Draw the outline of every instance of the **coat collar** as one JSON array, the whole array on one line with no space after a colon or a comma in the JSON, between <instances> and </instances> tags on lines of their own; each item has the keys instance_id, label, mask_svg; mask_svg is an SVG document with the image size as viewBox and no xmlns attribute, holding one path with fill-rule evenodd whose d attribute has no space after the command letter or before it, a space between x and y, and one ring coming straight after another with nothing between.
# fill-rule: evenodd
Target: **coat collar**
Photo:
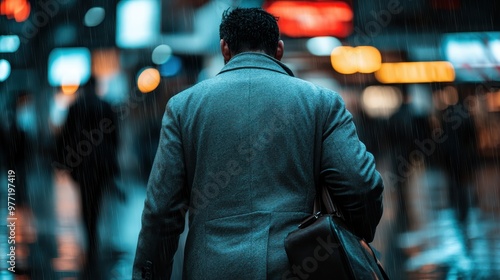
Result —
<instances>
[{"instance_id":1,"label":"coat collar","mask_svg":"<svg viewBox=\"0 0 500 280\"><path fill-rule=\"evenodd\" d=\"M293 72L284 64L272 57L266 54L255 52L245 52L236 55L223 67L219 74L230 71L240 69L248 68L252 68L265 69L289 75L294 76Z\"/></svg>"}]
</instances>

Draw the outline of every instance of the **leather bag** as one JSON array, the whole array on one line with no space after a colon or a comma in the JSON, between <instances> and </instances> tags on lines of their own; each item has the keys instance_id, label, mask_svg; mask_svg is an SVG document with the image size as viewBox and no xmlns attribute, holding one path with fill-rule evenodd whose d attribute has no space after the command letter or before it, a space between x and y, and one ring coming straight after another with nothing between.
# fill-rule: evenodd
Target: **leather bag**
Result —
<instances>
[{"instance_id":1,"label":"leather bag","mask_svg":"<svg viewBox=\"0 0 500 280\"><path fill-rule=\"evenodd\" d=\"M303 221L296 230L292 231L285 239L285 248L290 264L290 270L286 272L282 279L296 280L301 279L333 279L337 280L350 279L389 279L369 244L364 239L353 234L345 223L342 215L338 208L333 204L327 189L323 187L315 202L314 213ZM325 214L321 212L321 200L322 200Z\"/></svg>"}]
</instances>

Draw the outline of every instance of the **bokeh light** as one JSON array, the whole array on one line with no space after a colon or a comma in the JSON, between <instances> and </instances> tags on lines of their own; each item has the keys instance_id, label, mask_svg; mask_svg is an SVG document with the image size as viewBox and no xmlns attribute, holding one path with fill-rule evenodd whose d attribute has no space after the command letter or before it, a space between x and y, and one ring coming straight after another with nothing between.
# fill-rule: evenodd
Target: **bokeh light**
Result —
<instances>
[{"instance_id":1,"label":"bokeh light","mask_svg":"<svg viewBox=\"0 0 500 280\"><path fill-rule=\"evenodd\" d=\"M339 1L268 1L271 3L264 7L268 12L279 17L278 24L281 32L291 37L335 36L340 37L347 37L352 31L352 20L354 15L351 7L346 3Z\"/></svg>"},{"instance_id":2,"label":"bokeh light","mask_svg":"<svg viewBox=\"0 0 500 280\"><path fill-rule=\"evenodd\" d=\"M0 53L12 53L17 51L20 45L20 41L19 36L15 35L3 35L5 36L0 36Z\"/></svg>"},{"instance_id":3,"label":"bokeh light","mask_svg":"<svg viewBox=\"0 0 500 280\"><path fill-rule=\"evenodd\" d=\"M64 94L69 95L73 94L78 90L79 86L78 84L64 84L62 85L61 86L61 90Z\"/></svg>"},{"instance_id":4,"label":"bokeh light","mask_svg":"<svg viewBox=\"0 0 500 280\"><path fill-rule=\"evenodd\" d=\"M382 60L380 52L375 47L367 46L349 47L351 46L339 46L331 51L331 63L333 68L338 72L342 74L353 74L357 72L362 73L372 73L378 70L381 66L381 60Z\"/></svg>"},{"instance_id":5,"label":"bokeh light","mask_svg":"<svg viewBox=\"0 0 500 280\"><path fill-rule=\"evenodd\" d=\"M329 56L334 48L341 46L341 43L337 38L328 36L321 36L319 37L309 38L306 44L308 51L314 55L319 56Z\"/></svg>"},{"instance_id":6,"label":"bokeh light","mask_svg":"<svg viewBox=\"0 0 500 280\"><path fill-rule=\"evenodd\" d=\"M140 48L149 46L160 36L160 1L150 0L136 0L134 1L121 1L117 3L116 28L116 45L122 48Z\"/></svg>"},{"instance_id":7,"label":"bokeh light","mask_svg":"<svg viewBox=\"0 0 500 280\"><path fill-rule=\"evenodd\" d=\"M175 76L179 73L182 68L182 61L179 57L175 56L171 56L167 61L159 66L159 70L162 77L171 77Z\"/></svg>"},{"instance_id":8,"label":"bokeh light","mask_svg":"<svg viewBox=\"0 0 500 280\"><path fill-rule=\"evenodd\" d=\"M94 7L90 9L89 9L85 15L84 20L84 22L85 26L92 27L98 26L104 20L105 16L105 10L101 7Z\"/></svg>"},{"instance_id":9,"label":"bokeh light","mask_svg":"<svg viewBox=\"0 0 500 280\"><path fill-rule=\"evenodd\" d=\"M436 90L433 93L433 101L435 108L439 110L443 110L449 107L457 104L459 100L458 92L456 88L452 86L447 86L442 89Z\"/></svg>"},{"instance_id":10,"label":"bokeh light","mask_svg":"<svg viewBox=\"0 0 500 280\"><path fill-rule=\"evenodd\" d=\"M493 112L500 112L500 90L495 91L497 92L488 92L486 95L488 110L488 111Z\"/></svg>"},{"instance_id":11,"label":"bokeh light","mask_svg":"<svg viewBox=\"0 0 500 280\"><path fill-rule=\"evenodd\" d=\"M9 62L8 61L4 59L0 59L0 82L2 82L6 80L10 75L11 71L11 67Z\"/></svg>"},{"instance_id":12,"label":"bokeh light","mask_svg":"<svg viewBox=\"0 0 500 280\"><path fill-rule=\"evenodd\" d=\"M155 90L158 86L160 82L160 74L158 70L154 68L147 68L143 70L142 70L139 75L137 79L137 85L139 90L143 93L147 93L152 91Z\"/></svg>"},{"instance_id":13,"label":"bokeh light","mask_svg":"<svg viewBox=\"0 0 500 280\"><path fill-rule=\"evenodd\" d=\"M368 116L373 117L379 117L388 118L398 110L402 103L402 93L398 88L389 86L369 86L363 91L362 96L362 106Z\"/></svg>"},{"instance_id":14,"label":"bokeh light","mask_svg":"<svg viewBox=\"0 0 500 280\"><path fill-rule=\"evenodd\" d=\"M97 49L92 51L91 66L91 70L93 75L97 77L105 77L113 75L120 71L120 62L119 53L117 49L109 48L111 49Z\"/></svg>"},{"instance_id":15,"label":"bokeh light","mask_svg":"<svg viewBox=\"0 0 500 280\"><path fill-rule=\"evenodd\" d=\"M152 54L152 60L154 64L160 65L168 61L172 54L172 50L170 46L162 44L162 45L157 46L153 51Z\"/></svg>"},{"instance_id":16,"label":"bokeh light","mask_svg":"<svg viewBox=\"0 0 500 280\"><path fill-rule=\"evenodd\" d=\"M430 62L411 62L389 63L383 63L380 69L375 72L375 76L378 81L382 83L419 83L442 82L452 82L455 78L455 72L451 63L444 61L434 61Z\"/></svg>"},{"instance_id":17,"label":"bokeh light","mask_svg":"<svg viewBox=\"0 0 500 280\"><path fill-rule=\"evenodd\" d=\"M65 84L82 84L87 82L91 74L91 55L89 49L85 48L55 48L49 55L49 62L48 66L49 70L48 75L50 86L59 86Z\"/></svg>"},{"instance_id":18,"label":"bokeh light","mask_svg":"<svg viewBox=\"0 0 500 280\"><path fill-rule=\"evenodd\" d=\"M28 0L4 0L4 1L0 1L0 15L6 15L9 19L13 18L16 22L21 22L25 21L29 17L31 10L31 6Z\"/></svg>"}]
</instances>

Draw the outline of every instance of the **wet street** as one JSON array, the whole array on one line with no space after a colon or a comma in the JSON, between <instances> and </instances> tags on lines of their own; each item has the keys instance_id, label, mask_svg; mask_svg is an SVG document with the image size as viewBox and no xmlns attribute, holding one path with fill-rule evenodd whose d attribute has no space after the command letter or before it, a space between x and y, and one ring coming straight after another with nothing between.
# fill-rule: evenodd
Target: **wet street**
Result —
<instances>
[{"instance_id":1,"label":"wet street","mask_svg":"<svg viewBox=\"0 0 500 280\"><path fill-rule=\"evenodd\" d=\"M393 227L392 221L394 198L389 189L385 197L385 212L373 245L381 252L381 259L389 274L395 279L500 279L500 227L497 201L487 200L498 194L498 188L480 192L479 204L470 209L468 221L462 229L454 217L453 211L440 201L443 197L437 186L440 180L437 173L428 173L418 193L412 207L420 210L415 213L413 230L402 233L391 232ZM26 209L17 209L16 238L16 275L7 271L6 242L1 242L1 268L0 279L78 279L84 260L83 253L85 242L79 211L80 206L76 187L69 177L58 172L54 177L54 192L52 198L46 194L45 202L50 202L53 197L54 211L42 206L36 197L43 198L42 193L37 193L37 189L30 189L33 212ZM128 194L125 203L110 195L106 201L99 224L100 244L100 270L104 279L130 279L137 238L140 228L140 216L145 195L144 185L133 180L122 180L118 186ZM180 261L174 261L174 275L180 275L181 265ZM0 240L6 240L8 232L4 225L0 233ZM495 170L486 170L484 176L495 176ZM2 208L2 218L6 218L6 209ZM176 260L182 259L182 254L178 252Z\"/></svg>"}]
</instances>

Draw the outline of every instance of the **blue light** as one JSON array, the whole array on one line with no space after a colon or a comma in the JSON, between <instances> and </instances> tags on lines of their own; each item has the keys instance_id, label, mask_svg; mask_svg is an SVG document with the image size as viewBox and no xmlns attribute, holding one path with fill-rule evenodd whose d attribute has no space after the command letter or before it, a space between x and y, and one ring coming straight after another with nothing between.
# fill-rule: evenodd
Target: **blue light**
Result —
<instances>
[{"instance_id":1,"label":"blue light","mask_svg":"<svg viewBox=\"0 0 500 280\"><path fill-rule=\"evenodd\" d=\"M86 48L57 48L52 50L49 56L48 73L49 84L52 86L59 86L64 84L69 85L81 85L87 82L90 77L91 71L90 60L91 62L91 56L90 51Z\"/></svg>"},{"instance_id":2,"label":"blue light","mask_svg":"<svg viewBox=\"0 0 500 280\"><path fill-rule=\"evenodd\" d=\"M2 82L6 80L10 75L11 71L11 67L9 62L8 61L4 59L0 59L0 82Z\"/></svg>"},{"instance_id":3,"label":"blue light","mask_svg":"<svg viewBox=\"0 0 500 280\"><path fill-rule=\"evenodd\" d=\"M104 20L105 16L105 10L101 7L94 7L90 9L89 9L85 15L84 20L84 24L89 27L94 27L98 25Z\"/></svg>"},{"instance_id":4,"label":"blue light","mask_svg":"<svg viewBox=\"0 0 500 280\"><path fill-rule=\"evenodd\" d=\"M333 49L337 47L342 45L342 44L337 38L333 37L324 36L322 37L315 37L308 40L306 44L308 49L311 54L318 56L330 56L331 53Z\"/></svg>"},{"instance_id":5,"label":"blue light","mask_svg":"<svg viewBox=\"0 0 500 280\"><path fill-rule=\"evenodd\" d=\"M494 40L489 43L490 49L493 56L496 62L497 61L500 65L500 40L498 39L496 40Z\"/></svg>"},{"instance_id":6,"label":"blue light","mask_svg":"<svg viewBox=\"0 0 500 280\"><path fill-rule=\"evenodd\" d=\"M153 51L152 54L152 59L153 63L160 65L163 64L169 60L171 55L172 55L172 50L170 46L162 44L162 45L157 46Z\"/></svg>"},{"instance_id":7,"label":"blue light","mask_svg":"<svg viewBox=\"0 0 500 280\"><path fill-rule=\"evenodd\" d=\"M455 69L457 81L481 82L486 81L495 81L500 80L500 74L497 69L500 67L500 32L467 32L465 33L452 33L443 35L442 44L443 53L445 59L452 63Z\"/></svg>"},{"instance_id":8,"label":"blue light","mask_svg":"<svg viewBox=\"0 0 500 280\"><path fill-rule=\"evenodd\" d=\"M172 77L178 74L180 71L182 67L182 63L181 59L175 56L171 56L167 61L159 66L159 71L161 76L164 77Z\"/></svg>"},{"instance_id":9,"label":"blue light","mask_svg":"<svg viewBox=\"0 0 500 280\"><path fill-rule=\"evenodd\" d=\"M20 40L18 36L16 35L3 35L5 36L0 36L0 53L12 53L17 51L20 45Z\"/></svg>"},{"instance_id":10,"label":"blue light","mask_svg":"<svg viewBox=\"0 0 500 280\"><path fill-rule=\"evenodd\" d=\"M160 2L156 0L123 0L117 4L116 45L122 48L139 48L151 46L160 35Z\"/></svg>"},{"instance_id":11,"label":"blue light","mask_svg":"<svg viewBox=\"0 0 500 280\"><path fill-rule=\"evenodd\" d=\"M479 41L466 41L461 43L457 42L451 41L446 46L447 59L454 64L459 66L475 64L482 63L487 63L488 59L485 51L481 42ZM466 53L468 55L463 55Z\"/></svg>"}]
</instances>

